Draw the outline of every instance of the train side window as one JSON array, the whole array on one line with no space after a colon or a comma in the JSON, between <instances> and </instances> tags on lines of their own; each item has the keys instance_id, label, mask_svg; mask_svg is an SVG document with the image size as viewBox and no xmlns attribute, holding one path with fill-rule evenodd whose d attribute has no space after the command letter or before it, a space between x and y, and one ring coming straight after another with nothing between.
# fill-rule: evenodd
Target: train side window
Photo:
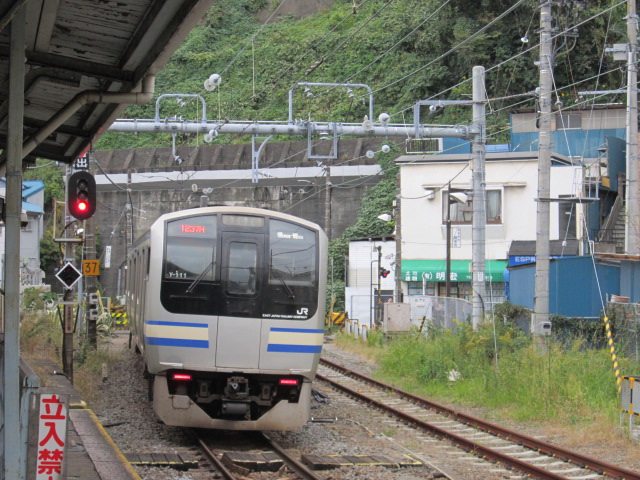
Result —
<instances>
[{"instance_id":1,"label":"train side window","mask_svg":"<svg viewBox=\"0 0 640 480\"><path fill-rule=\"evenodd\" d=\"M302 226L287 222L271 219L270 224L270 256L269 283L275 285L285 282L290 286L310 286L314 284L316 279L316 256L316 236L315 232Z\"/></svg>"},{"instance_id":2,"label":"train side window","mask_svg":"<svg viewBox=\"0 0 640 480\"><path fill-rule=\"evenodd\" d=\"M230 242L229 247L228 276L228 292L232 294L249 295L255 294L256 290L256 279L258 252L256 244L244 242Z\"/></svg>"},{"instance_id":3,"label":"train side window","mask_svg":"<svg viewBox=\"0 0 640 480\"><path fill-rule=\"evenodd\" d=\"M215 281L216 269L210 267L215 262L217 230L217 217L213 215L194 217L167 222L165 262L163 273L165 279L174 280L194 280L199 277L201 281Z\"/></svg>"}]
</instances>

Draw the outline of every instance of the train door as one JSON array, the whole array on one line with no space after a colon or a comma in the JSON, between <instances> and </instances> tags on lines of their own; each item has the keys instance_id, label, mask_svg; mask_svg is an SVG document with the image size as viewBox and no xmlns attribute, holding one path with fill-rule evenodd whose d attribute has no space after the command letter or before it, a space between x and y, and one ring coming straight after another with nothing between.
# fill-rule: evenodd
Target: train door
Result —
<instances>
[{"instance_id":1,"label":"train door","mask_svg":"<svg viewBox=\"0 0 640 480\"><path fill-rule=\"evenodd\" d=\"M216 366L224 368L258 368L259 364L261 331L264 252L265 236L260 234L248 233L223 232L222 237L221 293L223 298L219 317L216 354Z\"/></svg>"}]
</instances>

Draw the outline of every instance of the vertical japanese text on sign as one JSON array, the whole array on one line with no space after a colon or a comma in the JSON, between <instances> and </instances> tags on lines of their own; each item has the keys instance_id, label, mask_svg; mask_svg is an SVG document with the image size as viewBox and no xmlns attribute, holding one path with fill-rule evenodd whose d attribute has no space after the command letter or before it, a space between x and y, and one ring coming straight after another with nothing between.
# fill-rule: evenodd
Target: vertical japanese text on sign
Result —
<instances>
[{"instance_id":1,"label":"vertical japanese text on sign","mask_svg":"<svg viewBox=\"0 0 640 480\"><path fill-rule=\"evenodd\" d=\"M61 400L60 396L53 394L41 394L40 399L39 422L36 468L36 480L58 480L63 479L67 422L68 414L68 406Z\"/></svg>"}]
</instances>

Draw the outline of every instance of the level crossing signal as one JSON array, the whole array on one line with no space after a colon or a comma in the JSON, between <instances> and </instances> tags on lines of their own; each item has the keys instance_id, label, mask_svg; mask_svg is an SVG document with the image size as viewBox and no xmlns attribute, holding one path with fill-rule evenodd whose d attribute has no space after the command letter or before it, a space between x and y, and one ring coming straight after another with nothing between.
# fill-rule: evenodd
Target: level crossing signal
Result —
<instances>
[{"instance_id":1,"label":"level crossing signal","mask_svg":"<svg viewBox=\"0 0 640 480\"><path fill-rule=\"evenodd\" d=\"M68 192L68 202L67 202L69 213L78 220L84 220L89 218L95 213L96 205L96 183L93 175L86 171L79 171L72 174L67 184Z\"/></svg>"}]
</instances>

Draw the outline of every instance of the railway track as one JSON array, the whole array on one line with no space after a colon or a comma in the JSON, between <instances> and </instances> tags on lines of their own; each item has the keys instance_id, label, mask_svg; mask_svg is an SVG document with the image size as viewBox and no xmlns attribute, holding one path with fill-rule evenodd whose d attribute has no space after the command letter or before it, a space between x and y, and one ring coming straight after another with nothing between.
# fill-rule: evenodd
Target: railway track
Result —
<instances>
[{"instance_id":1,"label":"railway track","mask_svg":"<svg viewBox=\"0 0 640 480\"><path fill-rule=\"evenodd\" d=\"M640 480L640 473L629 470L582 455L445 407L416 396L353 371L322 357L317 377L343 393L391 414L405 423L428 432L432 435L449 440L458 447L486 460L499 463L509 469L530 477L548 480L607 480L611 479Z\"/></svg>"},{"instance_id":2,"label":"railway track","mask_svg":"<svg viewBox=\"0 0 640 480\"><path fill-rule=\"evenodd\" d=\"M218 474L228 480L246 479L251 470L243 467L240 461L238 465L229 460L230 458L247 457L247 443L253 451L259 450L261 458L276 466L276 470L271 469L275 478L281 478L286 470L288 479L294 479L294 475L303 480L323 480L323 477L317 475L298 460L294 458L284 449L266 434L261 432L244 433L240 435L246 439L246 443L242 443L234 452L233 442L227 443L223 450L218 447L212 447L210 440L206 437L205 432L198 430L189 430L191 436L198 445L200 450L211 464L212 473ZM247 460L247 464L256 462L254 459ZM281 462L274 459L277 455Z\"/></svg>"}]
</instances>

